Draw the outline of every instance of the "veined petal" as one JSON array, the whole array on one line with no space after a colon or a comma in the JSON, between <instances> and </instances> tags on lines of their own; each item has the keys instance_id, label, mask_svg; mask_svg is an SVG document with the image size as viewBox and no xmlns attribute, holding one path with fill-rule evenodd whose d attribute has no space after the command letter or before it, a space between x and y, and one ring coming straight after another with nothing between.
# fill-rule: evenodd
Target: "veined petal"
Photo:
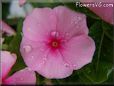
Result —
<instances>
[{"instance_id":1,"label":"veined petal","mask_svg":"<svg viewBox=\"0 0 114 86\"><path fill-rule=\"evenodd\" d=\"M95 49L95 43L94 42L89 36L85 35L83 35L76 37L72 38L69 42L65 44L65 49L62 51L61 51L66 61L67 61L72 65L75 70L79 69L85 65L91 62L92 60Z\"/></svg>"},{"instance_id":2,"label":"veined petal","mask_svg":"<svg viewBox=\"0 0 114 86\"><path fill-rule=\"evenodd\" d=\"M86 22L86 16L83 14L77 12L73 12L75 11L69 9L69 8L63 6L59 6L55 8L52 10L56 13L57 19L57 26L56 27L57 31L61 33L61 35L65 35L65 37L70 38L74 36L76 36L82 34L88 34L88 30Z\"/></svg>"},{"instance_id":3,"label":"veined petal","mask_svg":"<svg viewBox=\"0 0 114 86\"><path fill-rule=\"evenodd\" d=\"M56 18L55 13L51 10L53 9L47 8L35 8L31 14L27 16L24 22L23 27L23 32L24 36L30 39L31 40L37 41L46 40L48 36L49 37L50 36L50 32L56 29Z\"/></svg>"},{"instance_id":4,"label":"veined petal","mask_svg":"<svg viewBox=\"0 0 114 86\"><path fill-rule=\"evenodd\" d=\"M56 52L56 54L49 53L47 56L47 58L44 63L41 67L37 69L37 72L43 76L47 78L52 79L54 78L55 79L65 78L71 75L73 71L73 69L68 66L70 65L66 62L64 60L62 56L59 52Z\"/></svg>"}]
</instances>

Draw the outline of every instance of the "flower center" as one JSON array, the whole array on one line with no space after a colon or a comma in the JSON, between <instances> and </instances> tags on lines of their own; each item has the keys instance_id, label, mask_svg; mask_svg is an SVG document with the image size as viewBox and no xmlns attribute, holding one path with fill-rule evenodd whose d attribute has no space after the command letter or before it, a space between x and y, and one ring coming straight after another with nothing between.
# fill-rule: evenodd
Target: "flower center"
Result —
<instances>
[{"instance_id":1,"label":"flower center","mask_svg":"<svg viewBox=\"0 0 114 86\"><path fill-rule=\"evenodd\" d=\"M52 47L56 48L60 45L59 44L57 41L53 41L51 45L52 45Z\"/></svg>"},{"instance_id":2,"label":"flower center","mask_svg":"<svg viewBox=\"0 0 114 86\"><path fill-rule=\"evenodd\" d=\"M50 48L51 48L52 51L54 51L58 49L61 49L62 47L62 41L60 40L63 40L59 37L59 33L55 31L51 32L50 36L47 42L47 46Z\"/></svg>"},{"instance_id":3,"label":"flower center","mask_svg":"<svg viewBox=\"0 0 114 86\"><path fill-rule=\"evenodd\" d=\"M58 39L52 38L48 43L48 45L52 50L59 49L61 46L61 41Z\"/></svg>"}]
</instances>

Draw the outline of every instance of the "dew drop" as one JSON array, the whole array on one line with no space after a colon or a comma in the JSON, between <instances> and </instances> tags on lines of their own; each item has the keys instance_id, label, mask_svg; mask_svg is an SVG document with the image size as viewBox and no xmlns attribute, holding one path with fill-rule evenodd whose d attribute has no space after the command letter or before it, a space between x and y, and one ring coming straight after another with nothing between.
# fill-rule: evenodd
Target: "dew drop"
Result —
<instances>
[{"instance_id":1,"label":"dew drop","mask_svg":"<svg viewBox=\"0 0 114 86\"><path fill-rule=\"evenodd\" d=\"M43 53L44 49L43 48L40 49Z\"/></svg>"},{"instance_id":2,"label":"dew drop","mask_svg":"<svg viewBox=\"0 0 114 86\"><path fill-rule=\"evenodd\" d=\"M66 36L69 36L69 33L66 33Z\"/></svg>"},{"instance_id":3,"label":"dew drop","mask_svg":"<svg viewBox=\"0 0 114 86\"><path fill-rule=\"evenodd\" d=\"M29 28L26 30L30 31L32 29Z\"/></svg>"},{"instance_id":4,"label":"dew drop","mask_svg":"<svg viewBox=\"0 0 114 86\"><path fill-rule=\"evenodd\" d=\"M33 57L35 56L31 56L31 59L35 58Z\"/></svg>"},{"instance_id":5,"label":"dew drop","mask_svg":"<svg viewBox=\"0 0 114 86\"><path fill-rule=\"evenodd\" d=\"M48 58L44 57L43 60L46 61L47 59Z\"/></svg>"},{"instance_id":6,"label":"dew drop","mask_svg":"<svg viewBox=\"0 0 114 86\"><path fill-rule=\"evenodd\" d=\"M29 45L27 45L23 47L25 52L28 53L32 50L32 47Z\"/></svg>"},{"instance_id":7,"label":"dew drop","mask_svg":"<svg viewBox=\"0 0 114 86\"><path fill-rule=\"evenodd\" d=\"M73 65L73 67L76 67L76 65Z\"/></svg>"},{"instance_id":8,"label":"dew drop","mask_svg":"<svg viewBox=\"0 0 114 86\"><path fill-rule=\"evenodd\" d=\"M66 66L64 67L68 67L71 66L67 63L63 64Z\"/></svg>"},{"instance_id":9,"label":"dew drop","mask_svg":"<svg viewBox=\"0 0 114 86\"><path fill-rule=\"evenodd\" d=\"M78 16L77 19L79 22L81 19L81 17Z\"/></svg>"},{"instance_id":10,"label":"dew drop","mask_svg":"<svg viewBox=\"0 0 114 86\"><path fill-rule=\"evenodd\" d=\"M52 31L51 34L51 36L55 37L54 36L58 37L59 35L60 34L56 31Z\"/></svg>"},{"instance_id":11,"label":"dew drop","mask_svg":"<svg viewBox=\"0 0 114 86\"><path fill-rule=\"evenodd\" d=\"M28 72L29 71L33 70L31 68L27 68Z\"/></svg>"},{"instance_id":12,"label":"dew drop","mask_svg":"<svg viewBox=\"0 0 114 86\"><path fill-rule=\"evenodd\" d=\"M22 78L20 78L20 80L25 80Z\"/></svg>"},{"instance_id":13,"label":"dew drop","mask_svg":"<svg viewBox=\"0 0 114 86\"><path fill-rule=\"evenodd\" d=\"M73 17L71 21L71 24L77 24L77 18Z\"/></svg>"}]
</instances>

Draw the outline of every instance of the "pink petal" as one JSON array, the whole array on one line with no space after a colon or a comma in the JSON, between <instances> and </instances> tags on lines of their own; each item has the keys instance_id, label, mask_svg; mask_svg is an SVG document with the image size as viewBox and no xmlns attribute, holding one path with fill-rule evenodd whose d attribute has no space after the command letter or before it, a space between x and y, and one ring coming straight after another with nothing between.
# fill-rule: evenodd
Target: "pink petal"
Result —
<instances>
[{"instance_id":1,"label":"pink petal","mask_svg":"<svg viewBox=\"0 0 114 86\"><path fill-rule=\"evenodd\" d=\"M21 44L20 51L27 66L31 67L31 69L36 70L39 66L40 63L42 63L43 59L45 56L46 54L47 56L47 51L49 51L45 46L43 42L38 42L32 41L24 37L23 38Z\"/></svg>"},{"instance_id":2,"label":"pink petal","mask_svg":"<svg viewBox=\"0 0 114 86\"><path fill-rule=\"evenodd\" d=\"M43 66L42 64L41 67L40 66L38 70L37 68L37 72L43 76L47 78L52 79L54 78L55 79L65 78L71 75L73 71L74 70L66 65L68 65L63 59L62 55L58 52L56 52L56 54L49 53L43 63L42 62Z\"/></svg>"},{"instance_id":3,"label":"pink petal","mask_svg":"<svg viewBox=\"0 0 114 86\"><path fill-rule=\"evenodd\" d=\"M25 4L26 2L26 0L19 0L19 5L21 6Z\"/></svg>"},{"instance_id":4,"label":"pink petal","mask_svg":"<svg viewBox=\"0 0 114 86\"><path fill-rule=\"evenodd\" d=\"M65 60L69 62L69 64L71 64L75 70L79 69L85 65L91 62L92 60L93 55L95 50L95 46L94 42L91 38L86 35L82 35L77 37L72 38L69 42L65 44L65 50L61 51L65 59Z\"/></svg>"},{"instance_id":5,"label":"pink petal","mask_svg":"<svg viewBox=\"0 0 114 86\"><path fill-rule=\"evenodd\" d=\"M9 35L9 36L14 35L16 34L14 30L7 24L3 21L1 19L0 22L0 30L1 30Z\"/></svg>"},{"instance_id":6,"label":"pink petal","mask_svg":"<svg viewBox=\"0 0 114 86\"><path fill-rule=\"evenodd\" d=\"M34 85L36 83L36 79L35 72L34 72L31 70L27 68L24 69L19 71L14 74L10 77L5 80L3 84L14 85Z\"/></svg>"},{"instance_id":7,"label":"pink petal","mask_svg":"<svg viewBox=\"0 0 114 86\"><path fill-rule=\"evenodd\" d=\"M114 24L113 19L113 10L114 12L113 7L105 7L107 8L101 7L102 8L96 7L90 7L92 8L88 8L95 13L105 21L111 24Z\"/></svg>"},{"instance_id":8,"label":"pink petal","mask_svg":"<svg viewBox=\"0 0 114 86\"><path fill-rule=\"evenodd\" d=\"M41 40L39 41L43 40L47 40L46 39L49 35L50 32L56 29L56 17L53 11L49 8L37 8L35 9L34 9L32 13L26 17L25 21L24 22L23 30L24 36L32 40L38 41Z\"/></svg>"},{"instance_id":9,"label":"pink petal","mask_svg":"<svg viewBox=\"0 0 114 86\"><path fill-rule=\"evenodd\" d=\"M43 76L47 78L64 78L70 75L71 74L73 69L72 69L65 67L65 63L62 59L62 55L61 57L60 53L58 53L55 55L50 55L52 54L49 50L44 44L29 40L27 38L23 38L21 45L21 49L20 50L24 59L25 62L27 66L31 68L31 69L36 71ZM32 47L32 50L29 52L25 52L25 49L24 48L28 45Z\"/></svg>"},{"instance_id":10,"label":"pink petal","mask_svg":"<svg viewBox=\"0 0 114 86\"><path fill-rule=\"evenodd\" d=\"M88 30L86 22L86 16L83 14L76 12L73 11L66 7L62 6L57 6L59 7L54 8L54 13L55 11L58 21L57 19L58 23L57 21L57 27L56 25L57 31L58 31L62 34L65 34L67 37L67 34L69 39L70 37L82 34L88 34Z\"/></svg>"},{"instance_id":11,"label":"pink petal","mask_svg":"<svg viewBox=\"0 0 114 86\"><path fill-rule=\"evenodd\" d=\"M100 17L105 21L111 24L114 24L113 15L113 11L114 11L113 7L106 7L100 6L102 7L90 7L88 8ZM90 4L96 2L100 2L98 3L103 2L101 3L102 5L106 4L114 3L114 0L100 0L102 1L96 0L88 0L90 1L85 0L81 0L81 2L85 3L89 3ZM114 5L114 4L113 4L113 5Z\"/></svg>"},{"instance_id":12,"label":"pink petal","mask_svg":"<svg viewBox=\"0 0 114 86\"><path fill-rule=\"evenodd\" d=\"M16 55L14 54L9 53L11 52L5 51L1 51L1 57L2 71L2 79L4 80L7 76L12 67L16 61Z\"/></svg>"}]
</instances>

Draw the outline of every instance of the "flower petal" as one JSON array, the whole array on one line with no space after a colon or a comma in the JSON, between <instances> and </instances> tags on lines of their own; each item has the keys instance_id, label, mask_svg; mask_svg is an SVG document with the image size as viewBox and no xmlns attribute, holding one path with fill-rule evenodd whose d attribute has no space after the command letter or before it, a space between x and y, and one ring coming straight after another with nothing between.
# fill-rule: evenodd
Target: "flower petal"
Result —
<instances>
[{"instance_id":1,"label":"flower petal","mask_svg":"<svg viewBox=\"0 0 114 86\"><path fill-rule=\"evenodd\" d=\"M50 51L49 48L45 47L46 46L41 43L39 43L32 41L28 40L27 38L23 38L21 45L21 52L25 62L27 66L31 68L33 70L38 71L38 73L39 73L43 76L47 78L64 78L70 75L71 74L73 69L72 69L65 67L65 63L62 59L62 57L58 52L57 55L53 56L52 56ZM28 45L32 47L32 50L29 52L25 52L24 48L26 47L23 48L23 46L24 46Z\"/></svg>"},{"instance_id":2,"label":"flower petal","mask_svg":"<svg viewBox=\"0 0 114 86\"><path fill-rule=\"evenodd\" d=\"M99 7L101 8L97 7L90 7L89 9L95 13L105 21L111 24L114 24L113 19L113 10L114 12L113 7Z\"/></svg>"},{"instance_id":3,"label":"flower petal","mask_svg":"<svg viewBox=\"0 0 114 86\"><path fill-rule=\"evenodd\" d=\"M57 6L59 7L54 8L54 13L55 11L58 20L56 21L58 21L57 24L56 28L57 26L57 31L58 31L62 34L66 35L69 34L68 38L70 38L70 37L82 34L88 34L88 30L86 22L86 16L83 14L76 12L73 11L66 7L62 6Z\"/></svg>"},{"instance_id":4,"label":"flower petal","mask_svg":"<svg viewBox=\"0 0 114 86\"><path fill-rule=\"evenodd\" d=\"M56 17L53 11L51 10L53 9L47 8L35 8L31 14L27 16L24 22L23 28L23 32L24 36L30 39L35 41L44 40L48 37L50 32L54 30L55 30L56 26Z\"/></svg>"},{"instance_id":5,"label":"flower petal","mask_svg":"<svg viewBox=\"0 0 114 86\"><path fill-rule=\"evenodd\" d=\"M16 55L14 54L9 53L11 52L5 51L1 51L1 61L2 73L1 72L2 76L2 80L4 80L7 76L12 67L16 61Z\"/></svg>"},{"instance_id":6,"label":"flower petal","mask_svg":"<svg viewBox=\"0 0 114 86\"><path fill-rule=\"evenodd\" d=\"M42 66L38 68L40 69L37 69L37 72L43 76L50 79L56 79L65 78L71 75L73 71L73 69L67 66L69 65L61 58L63 58L61 54L58 52L56 52L56 54L49 53L47 56L47 59L45 59Z\"/></svg>"},{"instance_id":7,"label":"flower petal","mask_svg":"<svg viewBox=\"0 0 114 86\"><path fill-rule=\"evenodd\" d=\"M5 80L3 84L14 85L34 85L36 83L36 79L35 72L34 72L31 70L27 68L24 69L17 72L7 79Z\"/></svg>"},{"instance_id":8,"label":"flower petal","mask_svg":"<svg viewBox=\"0 0 114 86\"><path fill-rule=\"evenodd\" d=\"M86 35L82 35L77 37L72 38L69 42L65 44L65 50L61 51L65 59L66 60L72 65L75 70L79 69L85 65L91 62L92 61L92 57L94 53L95 49L95 44L93 40L89 37Z\"/></svg>"},{"instance_id":9,"label":"flower petal","mask_svg":"<svg viewBox=\"0 0 114 86\"><path fill-rule=\"evenodd\" d=\"M0 20L0 30L1 30L9 35L9 36L14 35L16 34L14 30L8 25L4 22L5 21Z\"/></svg>"},{"instance_id":10,"label":"flower petal","mask_svg":"<svg viewBox=\"0 0 114 86\"><path fill-rule=\"evenodd\" d=\"M22 56L27 66L34 70L36 70L39 66L39 64L41 64L43 60L43 57L44 59L47 54L47 50L48 51L43 42L40 42L32 41L24 37L22 40L20 50Z\"/></svg>"},{"instance_id":11,"label":"flower petal","mask_svg":"<svg viewBox=\"0 0 114 86\"><path fill-rule=\"evenodd\" d=\"M92 4L97 4L94 2L96 2L100 5L95 7L90 6L89 9L99 16L100 17L105 21L111 24L114 24L113 15L113 10L114 12L113 6L114 4L114 0L79 0L83 3L85 3L89 4L87 3ZM106 6L107 6L107 7L106 8Z\"/></svg>"}]
</instances>

